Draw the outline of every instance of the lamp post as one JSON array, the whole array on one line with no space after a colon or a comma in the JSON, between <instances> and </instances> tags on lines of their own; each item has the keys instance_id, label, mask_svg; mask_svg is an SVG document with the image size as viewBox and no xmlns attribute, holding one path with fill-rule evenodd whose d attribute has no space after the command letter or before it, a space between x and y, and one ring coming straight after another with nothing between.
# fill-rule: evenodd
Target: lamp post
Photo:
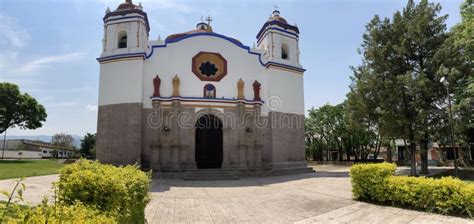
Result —
<instances>
[{"instance_id":1,"label":"lamp post","mask_svg":"<svg viewBox=\"0 0 474 224\"><path fill-rule=\"evenodd\" d=\"M3 160L4 159L4 155L6 144L6 131L5 129L4 135L3 146L2 150L2 154L1 159Z\"/></svg>"},{"instance_id":2,"label":"lamp post","mask_svg":"<svg viewBox=\"0 0 474 224\"><path fill-rule=\"evenodd\" d=\"M449 91L449 83L446 76L443 76L440 80L441 83L445 86L447 93L448 100L449 120L451 139L451 144L453 149L454 155L454 160L455 176L458 176L458 172L457 155L457 149L455 148L454 133L452 117L452 112L451 99Z\"/></svg>"}]
</instances>

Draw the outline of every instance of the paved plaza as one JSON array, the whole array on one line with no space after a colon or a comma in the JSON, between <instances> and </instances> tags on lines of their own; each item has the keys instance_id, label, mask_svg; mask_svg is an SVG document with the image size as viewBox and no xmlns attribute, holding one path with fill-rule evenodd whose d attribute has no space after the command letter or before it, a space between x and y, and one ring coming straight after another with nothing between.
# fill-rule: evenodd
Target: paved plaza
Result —
<instances>
[{"instance_id":1,"label":"paved plaza","mask_svg":"<svg viewBox=\"0 0 474 224\"><path fill-rule=\"evenodd\" d=\"M385 206L380 206L351 200L350 181L348 174L348 168L344 167L327 166L316 166L317 173L284 176L251 178L245 178L238 180L204 181L189 181L166 179L153 180L151 191L152 199L146 209L146 216L149 223L454 223L474 223L472 220L415 211ZM41 195L49 194L50 182L58 180L56 175L26 178L27 190L24 198L33 203L38 203L41 199ZM0 189L10 189L13 185L12 180L2 180L0 184Z\"/></svg>"}]
</instances>

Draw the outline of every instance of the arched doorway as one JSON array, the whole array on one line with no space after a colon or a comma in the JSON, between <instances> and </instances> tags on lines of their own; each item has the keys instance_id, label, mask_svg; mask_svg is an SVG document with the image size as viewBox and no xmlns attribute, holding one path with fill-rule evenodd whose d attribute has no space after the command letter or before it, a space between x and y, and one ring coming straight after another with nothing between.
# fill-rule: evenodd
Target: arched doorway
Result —
<instances>
[{"instance_id":1,"label":"arched doorway","mask_svg":"<svg viewBox=\"0 0 474 224\"><path fill-rule=\"evenodd\" d=\"M223 140L222 123L219 118L213 115L205 115L200 117L196 123L195 144L195 159L198 169L221 168L223 157Z\"/></svg>"}]
</instances>

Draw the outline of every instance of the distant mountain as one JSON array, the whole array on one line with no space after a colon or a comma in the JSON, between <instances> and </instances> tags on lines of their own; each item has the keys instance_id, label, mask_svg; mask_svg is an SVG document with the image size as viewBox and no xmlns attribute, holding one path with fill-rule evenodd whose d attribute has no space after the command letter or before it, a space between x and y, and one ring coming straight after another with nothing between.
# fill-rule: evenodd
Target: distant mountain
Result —
<instances>
[{"instance_id":1,"label":"distant mountain","mask_svg":"<svg viewBox=\"0 0 474 224\"><path fill-rule=\"evenodd\" d=\"M7 141L9 139L19 139L36 140L45 142L50 143L52 139L52 136L46 135L40 135L26 136L22 136L10 135L12 136L7 135L6 137ZM82 138L81 136L73 135L72 136L74 139L74 146L77 146L75 147L80 148L80 146ZM3 140L3 136L1 136L1 140Z\"/></svg>"}]
</instances>

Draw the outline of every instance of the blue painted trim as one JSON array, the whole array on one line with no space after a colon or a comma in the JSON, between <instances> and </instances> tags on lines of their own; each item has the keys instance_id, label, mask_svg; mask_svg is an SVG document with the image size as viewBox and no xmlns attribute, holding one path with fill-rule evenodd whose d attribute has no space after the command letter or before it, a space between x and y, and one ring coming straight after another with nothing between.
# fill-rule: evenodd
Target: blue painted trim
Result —
<instances>
[{"instance_id":1,"label":"blue painted trim","mask_svg":"<svg viewBox=\"0 0 474 224\"><path fill-rule=\"evenodd\" d=\"M296 40L298 40L299 36L297 34L289 32L279 28L269 28L267 29L266 29L264 33L266 35L262 35L257 41L257 43L260 43L262 39L268 35L269 34L265 32L268 30L275 30L279 31L293 35L293 36L286 35L284 34L279 34Z\"/></svg>"},{"instance_id":2,"label":"blue painted trim","mask_svg":"<svg viewBox=\"0 0 474 224\"><path fill-rule=\"evenodd\" d=\"M166 101L177 100L201 100L211 102L215 102L220 103L218 102L229 103L235 103L242 102L246 104L264 104L264 101L257 101L244 99L226 98L214 98L194 97L180 97L182 96L176 97L153 97L153 96L149 98L153 100L162 100Z\"/></svg>"},{"instance_id":3,"label":"blue painted trim","mask_svg":"<svg viewBox=\"0 0 474 224\"><path fill-rule=\"evenodd\" d=\"M146 19L142 16L130 16L126 17L118 18L109 19L105 21L107 23L111 21L122 20L126 19L139 18L144 20Z\"/></svg>"},{"instance_id":4,"label":"blue painted trim","mask_svg":"<svg viewBox=\"0 0 474 224\"><path fill-rule=\"evenodd\" d=\"M141 57L145 58L146 53L144 52L140 52L142 53L131 53L123 54L113 55L104 57L100 57L96 59L100 62L103 61L118 59L124 58Z\"/></svg>"},{"instance_id":5,"label":"blue painted trim","mask_svg":"<svg viewBox=\"0 0 474 224\"><path fill-rule=\"evenodd\" d=\"M278 22L280 21L272 20L274 21L269 21L264 24L256 36L257 40L261 36L267 27L273 25L277 25L286 29L293 30L298 34L299 34L299 30L298 27L290 25L286 23Z\"/></svg>"},{"instance_id":6,"label":"blue painted trim","mask_svg":"<svg viewBox=\"0 0 474 224\"><path fill-rule=\"evenodd\" d=\"M168 44L175 43L185 39L191 38L197 36L211 36L220 38L228 41L245 50L250 54L256 55L259 56L259 61L262 66L265 66L261 58L261 54L259 53L251 52L249 46L244 45L238 41L232 38L219 34L211 32L207 32L209 33L195 33L187 35L185 35L181 37L170 40L165 40L165 44L161 45L152 45L150 54L146 55L146 59L150 58L153 54L155 48L163 48L167 47Z\"/></svg>"},{"instance_id":7,"label":"blue painted trim","mask_svg":"<svg viewBox=\"0 0 474 224\"><path fill-rule=\"evenodd\" d=\"M161 45L152 45L149 55L144 52L140 53L126 54L121 54L115 55L99 58L97 58L98 61L113 60L111 59L124 58L138 56L142 56L146 59L149 59L153 54L155 48L165 48L169 44L178 42L185 39L191 38L197 36L211 36L220 38L228 41L245 50L250 54L258 56L259 62L261 65L268 68L272 64L277 65L280 67L287 68L293 70L305 72L305 69L300 68L289 65L279 63L270 61L265 64L262 60L262 56L260 53L252 52L249 46L244 45L238 41L232 38L227 37L223 35L211 32L206 33L196 33L183 36L175 39L169 40L165 40L165 43Z\"/></svg>"}]
</instances>

